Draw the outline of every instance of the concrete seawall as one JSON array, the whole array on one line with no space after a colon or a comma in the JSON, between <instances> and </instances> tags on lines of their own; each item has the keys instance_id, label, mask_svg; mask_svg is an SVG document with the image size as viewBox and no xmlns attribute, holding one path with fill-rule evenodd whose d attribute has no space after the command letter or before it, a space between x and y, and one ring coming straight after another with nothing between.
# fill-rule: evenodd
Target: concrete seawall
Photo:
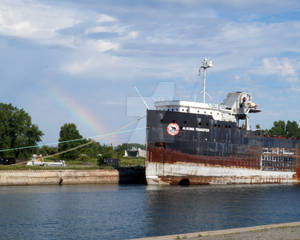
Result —
<instances>
[{"instance_id":1,"label":"concrete seawall","mask_svg":"<svg viewBox=\"0 0 300 240\"><path fill-rule=\"evenodd\" d=\"M133 239L131 240L173 240L178 239L201 240L241 240L239 239L248 240L256 239L273 240L292 239L294 240L299 239L300 233L300 222L292 222L286 223L265 225L250 227L238 228L210 231L191 233L171 235L152 237Z\"/></svg>"},{"instance_id":2,"label":"concrete seawall","mask_svg":"<svg viewBox=\"0 0 300 240\"><path fill-rule=\"evenodd\" d=\"M0 186L19 185L40 185L47 184L51 185L60 184L119 184L119 170L103 170L97 169L95 170L16 170L0 171Z\"/></svg>"}]
</instances>

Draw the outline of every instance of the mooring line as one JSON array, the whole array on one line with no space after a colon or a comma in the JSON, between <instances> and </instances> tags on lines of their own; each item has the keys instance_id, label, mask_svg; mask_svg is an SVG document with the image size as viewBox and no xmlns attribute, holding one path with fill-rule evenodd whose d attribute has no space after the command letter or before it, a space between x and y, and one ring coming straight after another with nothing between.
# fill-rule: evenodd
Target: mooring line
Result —
<instances>
[{"instance_id":1,"label":"mooring line","mask_svg":"<svg viewBox=\"0 0 300 240\"><path fill-rule=\"evenodd\" d=\"M77 139L72 139L58 142L45 144L40 144L36 145L19 147L4 149L0 149L0 152L4 152L20 150L26 149L35 148L46 146L63 143L73 142L80 141L88 139L95 139L88 142L90 144L96 140L97 139L106 138L104 137L110 136L116 134L121 134L131 132L138 130L146 129L145 127L141 128L137 128L129 130L123 130L134 124L138 122L145 117L145 115L143 116L138 118L133 121L130 122L117 130L110 133L102 134L90 137ZM89 144L85 143L75 147L79 147L78 148L83 145L87 145ZM57 153L58 155L63 153ZM67 150L71 150L71 151L73 150L69 149Z\"/></svg>"}]
</instances>

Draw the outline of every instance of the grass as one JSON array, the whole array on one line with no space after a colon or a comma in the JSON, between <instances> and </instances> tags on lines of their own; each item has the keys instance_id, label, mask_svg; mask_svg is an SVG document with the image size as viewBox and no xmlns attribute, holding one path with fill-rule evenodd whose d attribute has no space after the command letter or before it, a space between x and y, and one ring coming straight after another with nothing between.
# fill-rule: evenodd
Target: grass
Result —
<instances>
[{"instance_id":1,"label":"grass","mask_svg":"<svg viewBox=\"0 0 300 240\"><path fill-rule=\"evenodd\" d=\"M121 156L119 164L121 166L119 167L135 166L145 166L145 158L128 158L122 157Z\"/></svg>"},{"instance_id":2,"label":"grass","mask_svg":"<svg viewBox=\"0 0 300 240\"><path fill-rule=\"evenodd\" d=\"M58 167L40 166L36 166L18 165L9 165L7 166L0 166L0 171L3 170L77 170L85 170L104 169L113 169L113 167L109 166L74 166Z\"/></svg>"},{"instance_id":3,"label":"grass","mask_svg":"<svg viewBox=\"0 0 300 240\"><path fill-rule=\"evenodd\" d=\"M98 166L96 157L93 159L89 159L88 161L72 160L66 161L66 167L60 167L38 166L27 166L26 163L10 165L0 165L0 171L3 170L54 170L71 169L69 170L79 169L83 170L88 169L113 169L113 167L105 165ZM122 167L145 166L145 158L126 158L122 157L120 159L119 166ZM58 161L55 159L46 159L47 162L52 161Z\"/></svg>"}]
</instances>

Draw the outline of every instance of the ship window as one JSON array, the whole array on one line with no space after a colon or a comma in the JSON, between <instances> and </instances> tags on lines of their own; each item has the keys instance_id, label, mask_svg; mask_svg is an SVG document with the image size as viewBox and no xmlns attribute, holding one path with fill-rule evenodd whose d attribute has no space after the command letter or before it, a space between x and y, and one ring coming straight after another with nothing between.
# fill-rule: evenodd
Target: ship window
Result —
<instances>
[{"instance_id":1,"label":"ship window","mask_svg":"<svg viewBox=\"0 0 300 240\"><path fill-rule=\"evenodd\" d=\"M219 123L218 127L220 128L221 126Z\"/></svg>"},{"instance_id":2,"label":"ship window","mask_svg":"<svg viewBox=\"0 0 300 240\"><path fill-rule=\"evenodd\" d=\"M219 113L216 114L219 115Z\"/></svg>"},{"instance_id":3,"label":"ship window","mask_svg":"<svg viewBox=\"0 0 300 240\"><path fill-rule=\"evenodd\" d=\"M199 122L199 126L201 126L201 122Z\"/></svg>"},{"instance_id":4,"label":"ship window","mask_svg":"<svg viewBox=\"0 0 300 240\"><path fill-rule=\"evenodd\" d=\"M171 121L174 123L175 123L175 120Z\"/></svg>"},{"instance_id":5,"label":"ship window","mask_svg":"<svg viewBox=\"0 0 300 240\"><path fill-rule=\"evenodd\" d=\"M184 121L184 124L187 124L187 121Z\"/></svg>"},{"instance_id":6,"label":"ship window","mask_svg":"<svg viewBox=\"0 0 300 240\"><path fill-rule=\"evenodd\" d=\"M162 124L163 120L163 119L161 119L160 121Z\"/></svg>"},{"instance_id":7,"label":"ship window","mask_svg":"<svg viewBox=\"0 0 300 240\"><path fill-rule=\"evenodd\" d=\"M171 110L174 111L174 109Z\"/></svg>"},{"instance_id":8,"label":"ship window","mask_svg":"<svg viewBox=\"0 0 300 240\"><path fill-rule=\"evenodd\" d=\"M203 112L206 114L206 111Z\"/></svg>"},{"instance_id":9,"label":"ship window","mask_svg":"<svg viewBox=\"0 0 300 240\"><path fill-rule=\"evenodd\" d=\"M209 123L206 123L206 126L209 126Z\"/></svg>"},{"instance_id":10,"label":"ship window","mask_svg":"<svg viewBox=\"0 0 300 240\"><path fill-rule=\"evenodd\" d=\"M176 111L178 111L178 108L176 108Z\"/></svg>"},{"instance_id":11,"label":"ship window","mask_svg":"<svg viewBox=\"0 0 300 240\"><path fill-rule=\"evenodd\" d=\"M212 112L209 113L212 114Z\"/></svg>"},{"instance_id":12,"label":"ship window","mask_svg":"<svg viewBox=\"0 0 300 240\"><path fill-rule=\"evenodd\" d=\"M217 127L217 124L214 124L214 127Z\"/></svg>"}]
</instances>

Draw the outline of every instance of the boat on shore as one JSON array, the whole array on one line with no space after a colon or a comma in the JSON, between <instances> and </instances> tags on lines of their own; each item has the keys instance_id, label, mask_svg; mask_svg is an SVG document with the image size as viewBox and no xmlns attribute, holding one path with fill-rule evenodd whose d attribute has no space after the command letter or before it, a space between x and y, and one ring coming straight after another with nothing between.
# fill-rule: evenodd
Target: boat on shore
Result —
<instances>
[{"instance_id":1,"label":"boat on shore","mask_svg":"<svg viewBox=\"0 0 300 240\"><path fill-rule=\"evenodd\" d=\"M146 143L147 147L146 168L146 178L148 184L247 184L280 183L293 183L300 182L299 155L300 139L265 135L262 130L250 130L249 114L262 112L252 100L252 94L240 91L230 92L221 104L215 105L206 103L206 73L208 68L212 67L212 63L204 59L200 69L203 73L203 102L184 101L178 100L161 101L155 102L155 109L147 110Z\"/></svg>"}]
</instances>

